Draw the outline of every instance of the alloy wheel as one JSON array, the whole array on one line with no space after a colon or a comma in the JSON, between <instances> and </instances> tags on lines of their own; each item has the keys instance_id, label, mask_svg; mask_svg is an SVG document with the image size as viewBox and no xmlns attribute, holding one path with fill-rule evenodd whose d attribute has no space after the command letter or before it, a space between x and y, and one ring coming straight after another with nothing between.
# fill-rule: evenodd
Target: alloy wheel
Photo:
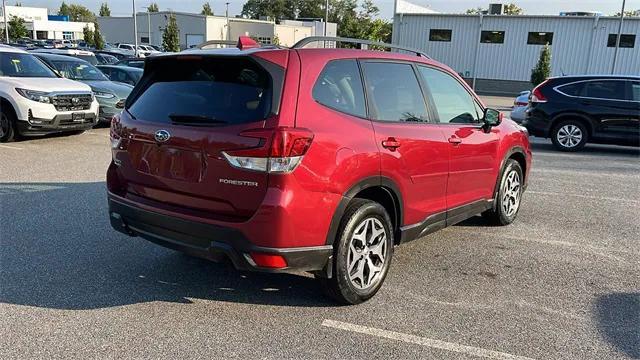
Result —
<instances>
[{"instance_id":1,"label":"alloy wheel","mask_svg":"<svg viewBox=\"0 0 640 360\"><path fill-rule=\"evenodd\" d=\"M556 136L559 143L563 146L567 148L572 148L578 145L582 141L583 137L583 133L581 129L577 126L572 124L568 124L561 127L558 131Z\"/></svg>"},{"instance_id":2,"label":"alloy wheel","mask_svg":"<svg viewBox=\"0 0 640 360\"><path fill-rule=\"evenodd\" d=\"M365 290L370 288L377 284L382 278L385 262L388 257L387 232L381 221L374 217L370 217L363 220L356 228L350 240L347 261L347 267L349 279L354 287L360 290Z\"/></svg>"},{"instance_id":3,"label":"alloy wheel","mask_svg":"<svg viewBox=\"0 0 640 360\"><path fill-rule=\"evenodd\" d=\"M502 193L502 207L505 216L510 217L514 215L518 210L520 202L521 192L520 174L516 170L512 169L506 176L503 184Z\"/></svg>"}]
</instances>

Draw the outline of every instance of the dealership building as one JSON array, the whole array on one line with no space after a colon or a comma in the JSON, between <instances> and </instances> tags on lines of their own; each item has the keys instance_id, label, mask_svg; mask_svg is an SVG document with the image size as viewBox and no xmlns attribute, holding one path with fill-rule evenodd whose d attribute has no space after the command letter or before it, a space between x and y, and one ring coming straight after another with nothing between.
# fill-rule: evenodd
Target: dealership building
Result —
<instances>
[{"instance_id":1,"label":"dealership building","mask_svg":"<svg viewBox=\"0 0 640 360\"><path fill-rule=\"evenodd\" d=\"M48 8L43 8L16 6L6 6L7 16L7 22L14 16L21 18L25 21L25 26L29 32L29 38L42 40L51 39L65 40L83 39L83 29L88 26L92 30L94 26L93 23L79 22L75 22L69 21L69 18L65 16L48 15ZM4 15L0 5L0 27L5 28Z\"/></svg>"},{"instance_id":2,"label":"dealership building","mask_svg":"<svg viewBox=\"0 0 640 360\"><path fill-rule=\"evenodd\" d=\"M175 15L179 33L180 45L182 49L188 48L212 40L233 40L242 35L251 36L266 44L270 44L277 40L280 45L289 46L305 37L322 35L324 31L324 22L318 20L304 21L297 21L285 20L277 24L273 21L248 19L238 17L208 16L198 14L179 12L160 11L155 13L136 13L138 43L157 45L162 45L162 36L170 15ZM134 43L134 25L133 16L126 17L99 17L98 22L101 32L107 41L113 43ZM328 23L327 30L328 36L336 36L338 26L334 23Z\"/></svg>"},{"instance_id":3,"label":"dealership building","mask_svg":"<svg viewBox=\"0 0 640 360\"><path fill-rule=\"evenodd\" d=\"M417 8L397 7L393 27L393 43L420 49L436 60L450 66L481 93L501 95L512 95L522 90L531 90L530 78L531 70L536 64L542 47L548 43L552 49L552 76L576 74L611 74L617 36L620 19L616 17L594 16L481 15L443 14ZM614 74L640 75L640 18L624 18Z\"/></svg>"}]
</instances>

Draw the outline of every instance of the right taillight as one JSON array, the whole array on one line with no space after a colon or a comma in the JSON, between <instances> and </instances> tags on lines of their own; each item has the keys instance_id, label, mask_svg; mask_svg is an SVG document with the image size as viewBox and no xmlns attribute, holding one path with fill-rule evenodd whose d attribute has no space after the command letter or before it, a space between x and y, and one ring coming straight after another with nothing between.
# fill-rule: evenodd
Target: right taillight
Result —
<instances>
[{"instance_id":1,"label":"right taillight","mask_svg":"<svg viewBox=\"0 0 640 360\"><path fill-rule=\"evenodd\" d=\"M272 173L290 173L299 165L310 146L314 136L312 132L306 129L281 127L269 130L265 129L260 129L245 131L240 134L242 136L253 137L262 139L260 146L255 148L223 151L222 154L231 165L237 168Z\"/></svg>"},{"instance_id":2,"label":"right taillight","mask_svg":"<svg viewBox=\"0 0 640 360\"><path fill-rule=\"evenodd\" d=\"M542 103L547 102L547 98L542 94L541 89L548 81L549 80L546 80L540 84L533 89L531 93L530 100L530 102L535 103Z\"/></svg>"}]
</instances>

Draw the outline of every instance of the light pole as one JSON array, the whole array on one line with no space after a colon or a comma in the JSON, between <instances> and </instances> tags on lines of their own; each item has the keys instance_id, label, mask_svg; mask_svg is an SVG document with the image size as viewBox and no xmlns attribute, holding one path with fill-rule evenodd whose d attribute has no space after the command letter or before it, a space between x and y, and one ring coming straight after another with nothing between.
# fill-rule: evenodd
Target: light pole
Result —
<instances>
[{"instance_id":1,"label":"light pole","mask_svg":"<svg viewBox=\"0 0 640 360\"><path fill-rule=\"evenodd\" d=\"M230 2L227 2L225 3L226 7L225 15L226 17L226 23L227 29L226 40L230 40L230 36L229 11L229 6Z\"/></svg>"},{"instance_id":2,"label":"light pole","mask_svg":"<svg viewBox=\"0 0 640 360\"><path fill-rule=\"evenodd\" d=\"M619 26L618 32L616 40L614 54L611 71L611 74L614 74L616 65L618 52L620 43L624 17L625 5L625 0L623 0L622 5L622 10L621 10Z\"/></svg>"},{"instance_id":3,"label":"light pole","mask_svg":"<svg viewBox=\"0 0 640 360\"><path fill-rule=\"evenodd\" d=\"M151 45L151 25L150 20L151 22L150 12L148 7L141 7L142 10L147 10L148 31L148 40L147 44Z\"/></svg>"},{"instance_id":4,"label":"light pole","mask_svg":"<svg viewBox=\"0 0 640 360\"><path fill-rule=\"evenodd\" d=\"M6 0L3 0L3 10L4 22L5 36L5 40L8 45L9 42L9 36L8 31L9 31L7 19L6 2Z\"/></svg>"},{"instance_id":5,"label":"light pole","mask_svg":"<svg viewBox=\"0 0 640 360\"><path fill-rule=\"evenodd\" d=\"M133 2L133 10L134 30L134 57L138 57L138 41L137 24L136 5L136 0L132 0Z\"/></svg>"}]
</instances>

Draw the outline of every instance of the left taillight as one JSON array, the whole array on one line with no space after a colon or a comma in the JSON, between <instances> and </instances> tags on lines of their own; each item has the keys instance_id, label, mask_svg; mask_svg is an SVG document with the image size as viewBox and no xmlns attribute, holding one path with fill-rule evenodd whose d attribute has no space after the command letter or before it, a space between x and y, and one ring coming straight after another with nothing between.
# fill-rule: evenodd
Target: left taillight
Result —
<instances>
[{"instance_id":1,"label":"left taillight","mask_svg":"<svg viewBox=\"0 0 640 360\"><path fill-rule=\"evenodd\" d=\"M112 117L110 127L110 136L111 148L114 149L118 149L120 146L121 142L120 127L121 129L120 120L120 116L121 115L117 114Z\"/></svg>"},{"instance_id":2,"label":"left taillight","mask_svg":"<svg viewBox=\"0 0 640 360\"><path fill-rule=\"evenodd\" d=\"M297 128L280 127L275 129L260 129L244 131L239 135L249 137L260 138L261 142L259 146L254 148L223 151L222 154L231 165L237 168L256 171L285 174L294 171L301 162L311 145L314 135L310 130Z\"/></svg>"}]
</instances>

